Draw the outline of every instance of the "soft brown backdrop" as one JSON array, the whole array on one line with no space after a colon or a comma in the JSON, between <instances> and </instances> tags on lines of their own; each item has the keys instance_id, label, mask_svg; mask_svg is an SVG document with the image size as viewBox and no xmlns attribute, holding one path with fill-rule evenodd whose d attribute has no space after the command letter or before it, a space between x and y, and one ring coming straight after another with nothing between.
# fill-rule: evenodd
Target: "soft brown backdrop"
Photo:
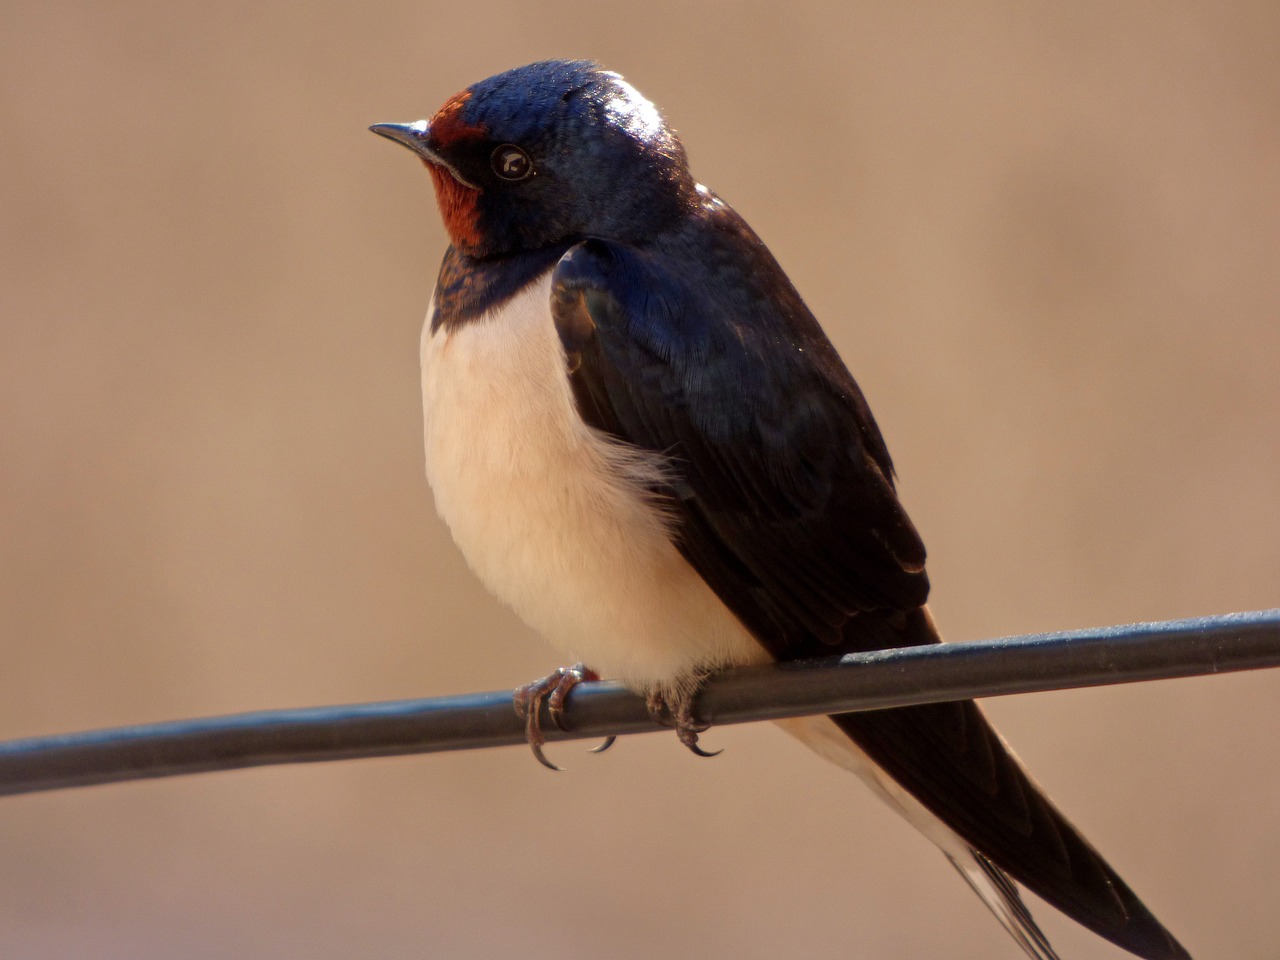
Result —
<instances>
[{"instance_id":1,"label":"soft brown backdrop","mask_svg":"<svg viewBox=\"0 0 1280 960\"><path fill-rule=\"evenodd\" d=\"M364 126L426 116L450 93L497 70L550 55L596 56L662 105L686 140L696 173L748 216L798 283L868 392L900 467L904 495L931 548L935 613L952 639L1259 608L1280 604L1280 8L1274 2L1034 5L585 3L6 3L0 16L0 737L253 709L511 687L557 665L556 655L478 588L435 519L421 473L416 341L443 240L422 168ZM696 762L667 737L634 738L600 758L568 745L553 752L571 770L553 777L518 750L232 773L0 800L0 956L32 958L413 957L998 958L1018 953L939 855L852 782L767 727L712 732L722 758ZM1275 747L1280 676L1272 673L1040 696L991 703L990 711L1045 785L1199 957L1275 958L1280 938L1280 754ZM1042 907L1039 915L1067 959L1120 954Z\"/></svg>"}]
</instances>

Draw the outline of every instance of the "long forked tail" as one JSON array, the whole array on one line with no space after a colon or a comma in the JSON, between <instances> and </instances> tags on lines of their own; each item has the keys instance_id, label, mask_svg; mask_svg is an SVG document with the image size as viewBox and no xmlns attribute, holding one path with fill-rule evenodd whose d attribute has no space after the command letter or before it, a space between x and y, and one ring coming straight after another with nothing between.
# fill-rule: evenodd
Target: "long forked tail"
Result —
<instances>
[{"instance_id":1,"label":"long forked tail","mask_svg":"<svg viewBox=\"0 0 1280 960\"><path fill-rule=\"evenodd\" d=\"M1084 926L1144 960L1191 960L1190 956L1109 865L1044 795L972 701L778 721L779 725L827 759L855 773L942 850L1028 955L1039 960L1058 960L1023 903L1016 884L1022 885ZM903 616L870 623L866 617L855 618L861 635L848 637L849 650L941 642L926 607Z\"/></svg>"}]
</instances>

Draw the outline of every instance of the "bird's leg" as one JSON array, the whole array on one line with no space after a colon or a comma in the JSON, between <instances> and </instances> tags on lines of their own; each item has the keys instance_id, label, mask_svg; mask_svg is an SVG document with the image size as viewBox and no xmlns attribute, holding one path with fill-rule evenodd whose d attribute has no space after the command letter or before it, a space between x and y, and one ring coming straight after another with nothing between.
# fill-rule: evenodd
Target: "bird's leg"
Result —
<instances>
[{"instance_id":1,"label":"bird's leg","mask_svg":"<svg viewBox=\"0 0 1280 960\"><path fill-rule=\"evenodd\" d=\"M661 725L674 728L681 743L697 756L710 757L718 755L723 750L707 751L698 745L699 734L710 728L711 724L697 719L694 713L695 702L707 678L712 674L709 670L696 674L692 683L672 692L656 686L646 696L646 704L650 718Z\"/></svg>"},{"instance_id":2,"label":"bird's leg","mask_svg":"<svg viewBox=\"0 0 1280 960\"><path fill-rule=\"evenodd\" d=\"M567 730L564 721L564 710L566 698L570 691L582 682L600 680L600 676L580 662L570 667L559 668L548 676L516 689L513 694L513 705L518 716L525 720L527 740L535 756L541 764L553 770L563 769L547 759L542 749L546 741L541 728L540 715L542 703L546 701L551 719L560 730ZM602 752L612 745L616 738L611 736L591 751L595 753Z\"/></svg>"}]
</instances>

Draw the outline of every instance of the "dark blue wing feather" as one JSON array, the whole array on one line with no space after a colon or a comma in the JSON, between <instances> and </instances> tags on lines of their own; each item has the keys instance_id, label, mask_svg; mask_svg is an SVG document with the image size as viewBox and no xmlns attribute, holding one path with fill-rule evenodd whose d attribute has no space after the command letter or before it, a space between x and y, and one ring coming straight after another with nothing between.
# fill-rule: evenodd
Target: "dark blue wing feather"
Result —
<instances>
[{"instance_id":1,"label":"dark blue wing feather","mask_svg":"<svg viewBox=\"0 0 1280 960\"><path fill-rule=\"evenodd\" d=\"M588 423L630 444L667 455L672 467L666 494L676 520L679 549L720 598L778 660L939 641L924 605L928 591L923 544L896 496L889 454L860 390L781 269L744 222L726 206L709 196L701 211L643 248L590 239L570 249L554 269L552 305L579 411ZM1188 956L1117 875L1035 787L972 701L839 716L832 718L870 757L994 864L1094 931L1145 958L1172 960Z\"/></svg>"},{"instance_id":2,"label":"dark blue wing feather","mask_svg":"<svg viewBox=\"0 0 1280 960\"><path fill-rule=\"evenodd\" d=\"M894 493L890 459L859 390L776 265L773 279L786 285L783 298L764 272L768 253L732 236L717 236L728 247L716 277L671 268L682 259L590 240L572 249L556 266L555 316L573 369L572 381L584 417L628 442L669 456L677 479L671 492L685 526L680 545L728 604L747 620L777 657L816 655L847 643L845 624L861 613L907 611L920 607L927 595L923 544ZM756 266L741 256L755 252L763 261Z\"/></svg>"}]
</instances>

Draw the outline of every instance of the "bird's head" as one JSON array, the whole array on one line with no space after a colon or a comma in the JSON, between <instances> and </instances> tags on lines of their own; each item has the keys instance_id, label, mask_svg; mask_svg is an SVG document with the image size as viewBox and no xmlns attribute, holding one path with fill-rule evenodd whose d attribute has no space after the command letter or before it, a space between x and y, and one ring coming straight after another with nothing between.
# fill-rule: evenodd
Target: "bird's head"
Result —
<instances>
[{"instance_id":1,"label":"bird's head","mask_svg":"<svg viewBox=\"0 0 1280 960\"><path fill-rule=\"evenodd\" d=\"M592 236L624 242L644 237L681 214L696 200L695 184L688 172L684 149L653 104L617 75L590 62L555 60L529 64L483 80L450 98L428 122L374 125L370 130L402 144L420 156L432 174L441 215L454 245L466 255L482 257L528 251Z\"/></svg>"}]
</instances>

